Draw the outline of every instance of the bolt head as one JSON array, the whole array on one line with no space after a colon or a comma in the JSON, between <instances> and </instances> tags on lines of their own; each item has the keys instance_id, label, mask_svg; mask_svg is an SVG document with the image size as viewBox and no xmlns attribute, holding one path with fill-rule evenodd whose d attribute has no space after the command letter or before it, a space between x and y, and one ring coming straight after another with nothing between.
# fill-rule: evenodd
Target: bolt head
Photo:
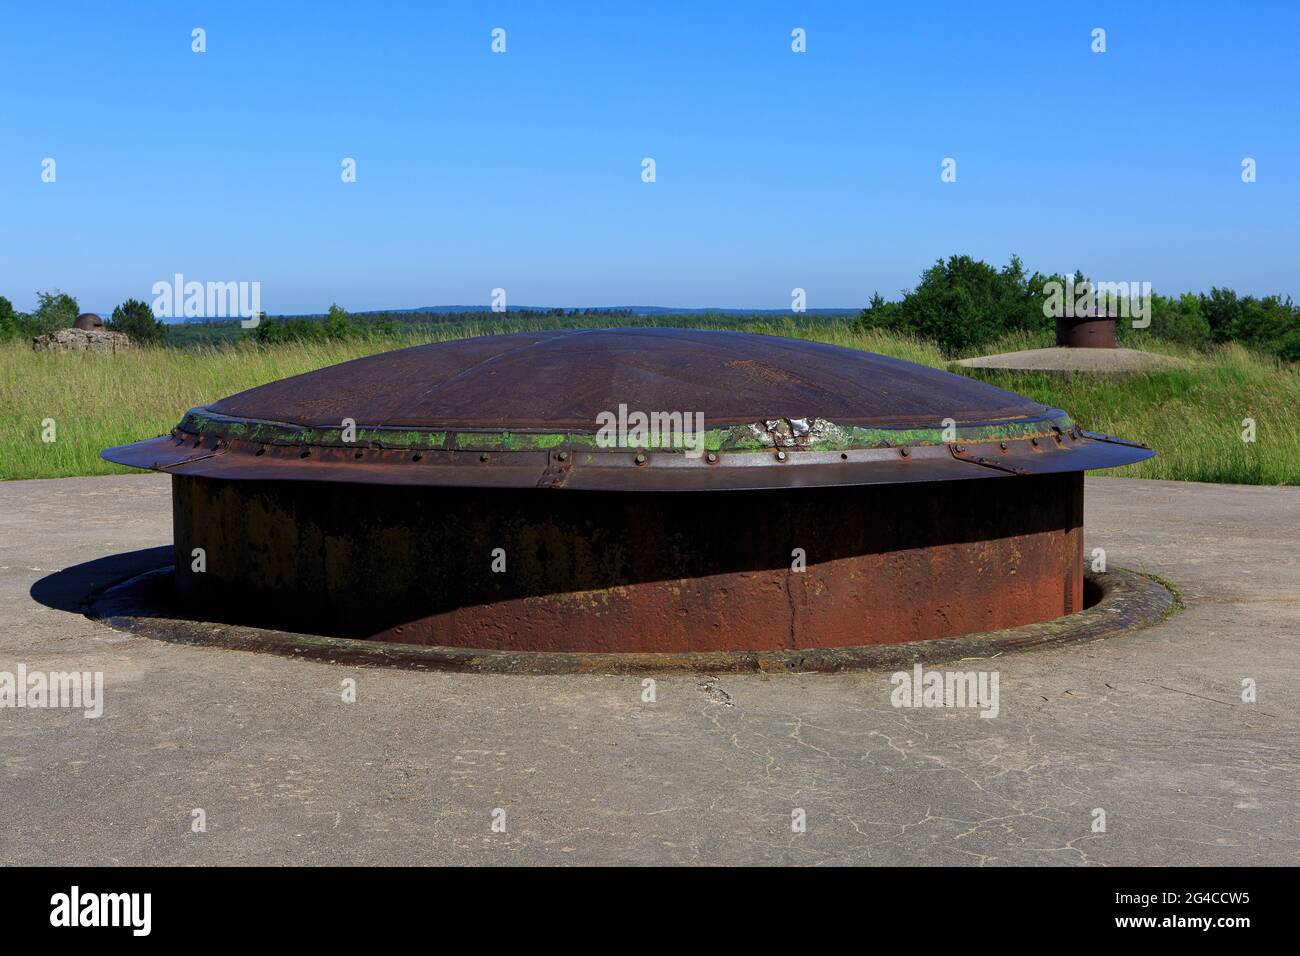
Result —
<instances>
[{"instance_id":1,"label":"bolt head","mask_svg":"<svg viewBox=\"0 0 1300 956\"><path fill-rule=\"evenodd\" d=\"M778 451L776 456L778 461L785 461L787 457L786 453L783 451Z\"/></svg>"}]
</instances>

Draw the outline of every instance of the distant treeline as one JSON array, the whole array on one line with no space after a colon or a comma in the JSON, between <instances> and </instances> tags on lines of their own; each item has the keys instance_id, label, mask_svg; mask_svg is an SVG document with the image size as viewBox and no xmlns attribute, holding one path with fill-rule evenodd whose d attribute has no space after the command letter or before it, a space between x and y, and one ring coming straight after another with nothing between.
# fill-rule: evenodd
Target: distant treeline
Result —
<instances>
[{"instance_id":1,"label":"distant treeline","mask_svg":"<svg viewBox=\"0 0 1300 956\"><path fill-rule=\"evenodd\" d=\"M500 323L507 314L511 319L600 320L626 319L633 316L632 309L512 309L505 314L485 309L459 312L439 311L391 311L350 313L333 303L323 316L263 317L252 333L257 341L270 344L289 341L324 341L353 339L373 335L392 335L402 331L413 331L419 328L450 325L460 323ZM194 323L172 327L173 335L185 336ZM237 330L238 322L228 323Z\"/></svg>"},{"instance_id":2,"label":"distant treeline","mask_svg":"<svg viewBox=\"0 0 1300 956\"><path fill-rule=\"evenodd\" d=\"M659 313L648 317L633 308L552 309L514 308L503 314L486 309L455 311L431 309L350 313L335 304L320 316L260 316L257 327L245 330L238 319L193 320L169 325L155 319L146 303L129 299L114 310L106 325L144 342L182 347L231 344L249 340L268 345L293 341L338 341L439 329L451 326L489 331L516 322L551 322L560 327L651 324L710 328L733 327L748 314L737 310ZM933 341L950 355L979 349L1014 333L1047 333L1055 327L1051 306L1062 285L1085 288L1089 281L1083 276L1028 274L1015 256L1001 269L966 255L940 260L923 272L916 287L887 302L878 292L856 318L845 319L862 328L881 328ZM1201 349L1231 341L1295 362L1300 360L1300 308L1287 296L1240 296L1233 290L1214 287L1208 292L1167 296L1154 293L1141 305L1150 326L1135 330L1127 317L1116 324L1120 344L1139 344L1145 335ZM80 311L74 298L57 290L39 293L34 313L17 313L9 300L0 295L0 339L26 338L71 325ZM812 320L813 312L780 316L756 309L752 318L798 323Z\"/></svg>"},{"instance_id":3,"label":"distant treeline","mask_svg":"<svg viewBox=\"0 0 1300 956\"><path fill-rule=\"evenodd\" d=\"M180 347L229 344L247 337L262 343L347 340L374 335L387 335L429 327L475 323L487 325L501 322L506 315L488 309L384 311L350 313L333 303L325 314L275 317L263 314L251 332L236 318L197 320L168 324L156 319L146 303L131 298L114 309L105 326L111 330L124 332L139 341ZM17 312L8 298L0 295L0 341L31 338L54 330L70 328L81 311L77 299L59 290L37 293L37 309L30 313ZM511 308L507 314L512 321L551 319L568 324L632 319L637 313L630 308L563 309Z\"/></svg>"},{"instance_id":4,"label":"distant treeline","mask_svg":"<svg viewBox=\"0 0 1300 956\"><path fill-rule=\"evenodd\" d=\"M588 328L606 326L652 326L713 329L734 328L751 321L770 328L824 324L829 320L848 323L856 316L853 310L813 310L793 316L776 310L650 310L631 308L542 309L513 306L503 313L486 309L393 311L350 313L335 305L324 316L263 316L254 331L241 330L238 320L194 321L169 326L169 343L181 347L239 341L241 337L263 342L352 340L372 336L388 336L394 333L415 339L427 335L441 338L490 334L499 331L532 331L542 328Z\"/></svg>"}]
</instances>

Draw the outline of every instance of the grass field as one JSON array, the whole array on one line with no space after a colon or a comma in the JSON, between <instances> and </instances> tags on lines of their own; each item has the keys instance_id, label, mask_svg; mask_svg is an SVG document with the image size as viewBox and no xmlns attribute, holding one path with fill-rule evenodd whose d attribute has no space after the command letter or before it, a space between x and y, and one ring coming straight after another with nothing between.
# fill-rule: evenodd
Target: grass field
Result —
<instances>
[{"instance_id":1,"label":"grass field","mask_svg":"<svg viewBox=\"0 0 1300 956\"><path fill-rule=\"evenodd\" d=\"M428 341L567 325L562 319L481 326L470 324L441 326L432 334L376 338L355 342L204 349L141 349L109 355L82 353L34 353L25 341L0 344L0 479L10 479L120 473L128 470L98 458L102 448L168 432L184 410L259 384L372 353ZM1119 378L980 371L981 379L1067 410L1083 427L1149 443L1159 453L1155 459L1105 473L1150 478L1255 484L1300 484L1300 370L1232 345L1207 355L1165 349L1197 362L1192 368ZM859 333L843 321L810 318L802 321L736 321L723 327L791 336L873 351L941 368L949 362L934 345L884 332ZM1020 337L983 350L997 352L1050 344ZM1256 421L1256 442L1242 442L1242 419ZM55 442L41 440L45 420L54 420Z\"/></svg>"}]
</instances>

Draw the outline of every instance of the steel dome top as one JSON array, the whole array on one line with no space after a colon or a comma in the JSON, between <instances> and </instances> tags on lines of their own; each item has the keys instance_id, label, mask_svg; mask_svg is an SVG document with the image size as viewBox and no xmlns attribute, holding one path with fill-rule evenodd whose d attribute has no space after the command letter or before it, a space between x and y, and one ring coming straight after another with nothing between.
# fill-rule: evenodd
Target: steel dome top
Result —
<instances>
[{"instance_id":1,"label":"steel dome top","mask_svg":"<svg viewBox=\"0 0 1300 956\"><path fill-rule=\"evenodd\" d=\"M1082 431L1066 413L970 378L867 352L813 342L727 331L635 328L551 331L497 335L426 345L370 356L263 385L190 411L169 436L108 449L102 455L110 461L183 475L226 478L482 487L655 491L829 486L1009 476L1102 468L1139 461L1155 454L1144 446ZM637 431L637 412L661 426ZM703 437L681 431L702 422ZM621 432L608 426L615 420L630 425Z\"/></svg>"}]
</instances>

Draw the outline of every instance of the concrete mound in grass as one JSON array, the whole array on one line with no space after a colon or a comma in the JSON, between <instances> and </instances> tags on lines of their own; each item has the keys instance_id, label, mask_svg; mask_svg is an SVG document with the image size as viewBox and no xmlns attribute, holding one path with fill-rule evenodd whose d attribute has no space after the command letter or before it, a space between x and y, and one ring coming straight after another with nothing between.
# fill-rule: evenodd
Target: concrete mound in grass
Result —
<instances>
[{"instance_id":1,"label":"concrete mound in grass","mask_svg":"<svg viewBox=\"0 0 1300 956\"><path fill-rule=\"evenodd\" d=\"M1113 373L1126 374L1161 370L1190 369L1193 363L1175 357L1123 348L1085 348L1051 347L983 356L961 360L957 364L966 368L980 368L1022 371L1101 373Z\"/></svg>"}]
</instances>

